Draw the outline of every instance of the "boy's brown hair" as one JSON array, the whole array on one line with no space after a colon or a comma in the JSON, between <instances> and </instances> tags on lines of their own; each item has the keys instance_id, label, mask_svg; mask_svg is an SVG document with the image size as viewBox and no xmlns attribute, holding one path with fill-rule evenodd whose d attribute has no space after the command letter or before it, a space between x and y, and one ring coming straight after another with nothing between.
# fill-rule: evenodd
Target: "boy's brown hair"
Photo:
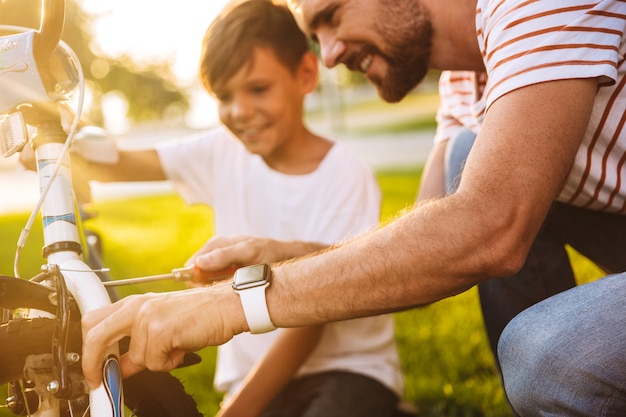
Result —
<instances>
[{"instance_id":1,"label":"boy's brown hair","mask_svg":"<svg viewBox=\"0 0 626 417\"><path fill-rule=\"evenodd\" d=\"M203 85L209 92L213 92L215 87L227 81L245 66L251 64L254 48L259 46L271 48L280 62L291 71L295 72L304 54L310 50L306 35L300 30L293 15L286 6L275 4L269 0L244 0L233 4L225 9L210 25L203 40L200 70L200 77Z\"/></svg>"}]
</instances>

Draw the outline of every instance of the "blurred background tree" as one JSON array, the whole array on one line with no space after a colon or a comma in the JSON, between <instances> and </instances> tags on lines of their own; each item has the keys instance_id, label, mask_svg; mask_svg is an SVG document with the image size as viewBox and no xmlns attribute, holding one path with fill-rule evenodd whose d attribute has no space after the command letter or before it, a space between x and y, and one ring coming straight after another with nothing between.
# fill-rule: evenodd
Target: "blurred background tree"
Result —
<instances>
[{"instance_id":1,"label":"blurred background tree","mask_svg":"<svg viewBox=\"0 0 626 417\"><path fill-rule=\"evenodd\" d=\"M166 118L182 114L189 109L190 102L187 90L178 85L171 69L171 64L166 60L154 64L147 68L139 68L131 58L113 59L98 54L89 28L96 16L89 15L82 10L77 0L67 0L65 25L62 39L74 50L81 62L91 97L91 105L87 117L95 124L103 124L102 103L103 97L109 93L116 93L124 99L128 105L126 117L135 122L141 122ZM41 0L0 0L0 25L9 25L38 28L40 23ZM130 37L132 28L127 28Z\"/></svg>"}]
</instances>

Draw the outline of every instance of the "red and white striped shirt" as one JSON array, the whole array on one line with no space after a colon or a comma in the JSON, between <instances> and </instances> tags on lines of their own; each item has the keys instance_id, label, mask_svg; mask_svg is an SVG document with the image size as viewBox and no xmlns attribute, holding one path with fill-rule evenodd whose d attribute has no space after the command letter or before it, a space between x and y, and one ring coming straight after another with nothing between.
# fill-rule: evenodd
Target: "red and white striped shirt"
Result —
<instances>
[{"instance_id":1,"label":"red and white striped shirt","mask_svg":"<svg viewBox=\"0 0 626 417\"><path fill-rule=\"evenodd\" d=\"M461 129L468 129L477 134L484 115L484 102L481 98L486 81L486 74L467 71L443 71L440 77L438 89L440 101L436 116L437 126L434 141L439 142L450 139Z\"/></svg>"},{"instance_id":2,"label":"red and white striped shirt","mask_svg":"<svg viewBox=\"0 0 626 417\"><path fill-rule=\"evenodd\" d=\"M558 199L569 204L593 209L625 213L626 209L626 93L626 64L623 59L626 52L626 0L574 0L560 1L478 0L476 21L478 37L488 75L484 96L487 109L499 97L521 87L553 80L579 78L597 78L599 87L590 122L572 169Z\"/></svg>"}]
</instances>

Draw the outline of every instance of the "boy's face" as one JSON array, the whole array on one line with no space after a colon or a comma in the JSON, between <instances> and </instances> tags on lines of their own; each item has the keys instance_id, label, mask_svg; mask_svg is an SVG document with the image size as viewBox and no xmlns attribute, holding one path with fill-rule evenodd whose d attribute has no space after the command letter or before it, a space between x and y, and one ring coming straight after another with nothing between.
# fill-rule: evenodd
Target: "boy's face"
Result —
<instances>
[{"instance_id":1,"label":"boy's face","mask_svg":"<svg viewBox=\"0 0 626 417\"><path fill-rule=\"evenodd\" d=\"M222 85L216 86L213 90L218 103L218 112L221 121L235 136L239 138L250 152L268 158L281 154L290 139L294 137L303 124L303 98L308 91L304 90L298 75L294 74L277 59L272 49L263 47L255 47L250 61Z\"/></svg>"}]
</instances>

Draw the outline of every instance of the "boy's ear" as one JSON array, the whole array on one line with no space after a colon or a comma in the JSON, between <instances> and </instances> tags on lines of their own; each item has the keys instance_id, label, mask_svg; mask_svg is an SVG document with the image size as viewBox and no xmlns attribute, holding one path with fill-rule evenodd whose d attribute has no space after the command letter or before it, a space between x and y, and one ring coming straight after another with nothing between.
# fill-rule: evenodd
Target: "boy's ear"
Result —
<instances>
[{"instance_id":1,"label":"boy's ear","mask_svg":"<svg viewBox=\"0 0 626 417\"><path fill-rule=\"evenodd\" d=\"M298 77L300 81L301 86L303 89L304 94L310 93L314 90L317 85L319 73L317 56L313 52L309 51L310 52L305 53L302 58L298 68Z\"/></svg>"}]
</instances>

